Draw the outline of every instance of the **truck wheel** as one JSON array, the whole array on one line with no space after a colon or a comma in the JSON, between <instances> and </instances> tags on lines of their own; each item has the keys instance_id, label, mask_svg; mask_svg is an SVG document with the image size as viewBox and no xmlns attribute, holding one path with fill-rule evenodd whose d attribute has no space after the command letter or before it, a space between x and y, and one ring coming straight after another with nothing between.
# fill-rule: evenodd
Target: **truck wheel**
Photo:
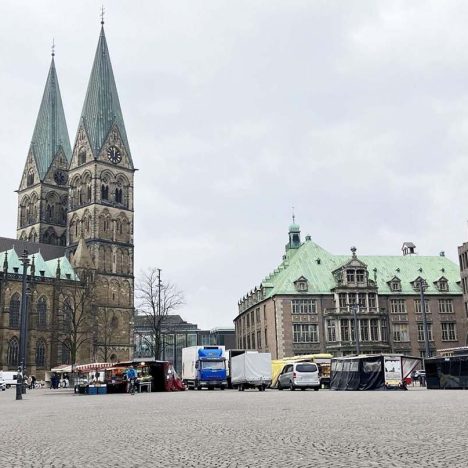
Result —
<instances>
[{"instance_id":1,"label":"truck wheel","mask_svg":"<svg viewBox=\"0 0 468 468\"><path fill-rule=\"evenodd\" d=\"M201 386L197 386L197 390L201 391L202 389L202 387Z\"/></svg>"},{"instance_id":2,"label":"truck wheel","mask_svg":"<svg viewBox=\"0 0 468 468\"><path fill-rule=\"evenodd\" d=\"M220 390L225 390L225 388L226 387L222 386L221 385Z\"/></svg>"},{"instance_id":3,"label":"truck wheel","mask_svg":"<svg viewBox=\"0 0 468 468\"><path fill-rule=\"evenodd\" d=\"M315 386L314 391L319 391L320 389L320 387L316 387Z\"/></svg>"}]
</instances>

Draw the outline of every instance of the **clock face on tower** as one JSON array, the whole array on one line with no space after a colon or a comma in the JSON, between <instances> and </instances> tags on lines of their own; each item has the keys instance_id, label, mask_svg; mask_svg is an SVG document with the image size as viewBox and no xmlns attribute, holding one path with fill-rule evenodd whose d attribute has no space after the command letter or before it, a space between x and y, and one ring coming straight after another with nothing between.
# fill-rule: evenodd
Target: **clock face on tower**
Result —
<instances>
[{"instance_id":1,"label":"clock face on tower","mask_svg":"<svg viewBox=\"0 0 468 468\"><path fill-rule=\"evenodd\" d=\"M54 178L55 182L59 185L64 185L67 183L68 177L67 173L61 170L56 170L54 174Z\"/></svg>"},{"instance_id":2,"label":"clock face on tower","mask_svg":"<svg viewBox=\"0 0 468 468\"><path fill-rule=\"evenodd\" d=\"M108 160L114 164L117 164L121 162L122 158L120 150L115 146L110 146L107 151Z\"/></svg>"}]
</instances>

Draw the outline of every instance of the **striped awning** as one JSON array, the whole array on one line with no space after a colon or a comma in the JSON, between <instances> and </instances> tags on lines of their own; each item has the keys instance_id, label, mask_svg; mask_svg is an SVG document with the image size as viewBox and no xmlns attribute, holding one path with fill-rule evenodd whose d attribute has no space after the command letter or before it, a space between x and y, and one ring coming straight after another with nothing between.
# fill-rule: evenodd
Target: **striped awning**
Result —
<instances>
[{"instance_id":1,"label":"striped awning","mask_svg":"<svg viewBox=\"0 0 468 468\"><path fill-rule=\"evenodd\" d=\"M77 371L84 372L89 372L89 371L105 369L111 367L116 364L110 363L90 363L88 364L84 364L75 366L75 370Z\"/></svg>"}]
</instances>

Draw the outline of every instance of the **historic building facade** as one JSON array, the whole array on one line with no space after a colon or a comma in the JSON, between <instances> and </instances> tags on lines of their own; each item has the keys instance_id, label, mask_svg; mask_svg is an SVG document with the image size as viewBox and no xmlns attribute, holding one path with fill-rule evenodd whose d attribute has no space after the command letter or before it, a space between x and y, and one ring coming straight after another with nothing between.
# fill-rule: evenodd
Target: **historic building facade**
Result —
<instances>
[{"instance_id":1,"label":"historic building facade","mask_svg":"<svg viewBox=\"0 0 468 468\"><path fill-rule=\"evenodd\" d=\"M289 237L282 263L256 287L238 302L239 315L234 320L238 347L272 352L273 358L312 353L327 352L337 356L356 353L355 326L355 314L357 319L361 353L397 352L419 356L424 355L424 333L421 309L421 284L423 288L431 355L436 349L464 346L467 339L467 323L458 267L442 253L438 256L416 256L414 243L404 243L402 256L358 256L355 247L349 256L333 255L313 242L309 235L302 243L298 224L292 224L289 229Z\"/></svg>"},{"instance_id":2,"label":"historic building facade","mask_svg":"<svg viewBox=\"0 0 468 468\"><path fill-rule=\"evenodd\" d=\"M93 315L111 317L112 339L100 337L96 332L79 353L80 362L88 362L97 358L99 348L105 345L113 359L128 358L133 347L132 327L134 311L133 179L135 170L129 145L102 22L99 39L73 149L71 149L53 53L42 100L18 191L17 241L0 237L0 251L5 263L0 280L0 369L16 368L15 355L19 332L16 320L19 308L18 297L21 287L19 256L25 250L34 255L35 271L28 269L28 283L33 292L28 304L30 315L28 353L28 372L35 372L68 362L70 358L54 334L57 329L57 317L61 314L58 295L85 276L93 282Z\"/></svg>"}]
</instances>

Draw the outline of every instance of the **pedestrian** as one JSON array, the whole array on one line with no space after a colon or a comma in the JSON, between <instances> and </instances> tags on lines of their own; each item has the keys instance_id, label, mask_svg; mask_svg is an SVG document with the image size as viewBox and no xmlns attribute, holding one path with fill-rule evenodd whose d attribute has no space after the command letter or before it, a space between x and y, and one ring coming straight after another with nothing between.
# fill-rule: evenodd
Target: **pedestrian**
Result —
<instances>
[{"instance_id":1,"label":"pedestrian","mask_svg":"<svg viewBox=\"0 0 468 468\"><path fill-rule=\"evenodd\" d=\"M28 390L29 389L31 389L32 380L31 376L28 376L26 381L27 383Z\"/></svg>"},{"instance_id":2,"label":"pedestrian","mask_svg":"<svg viewBox=\"0 0 468 468\"><path fill-rule=\"evenodd\" d=\"M35 389L36 383L37 380L35 376L33 376L35 375L31 376L31 389Z\"/></svg>"}]
</instances>

